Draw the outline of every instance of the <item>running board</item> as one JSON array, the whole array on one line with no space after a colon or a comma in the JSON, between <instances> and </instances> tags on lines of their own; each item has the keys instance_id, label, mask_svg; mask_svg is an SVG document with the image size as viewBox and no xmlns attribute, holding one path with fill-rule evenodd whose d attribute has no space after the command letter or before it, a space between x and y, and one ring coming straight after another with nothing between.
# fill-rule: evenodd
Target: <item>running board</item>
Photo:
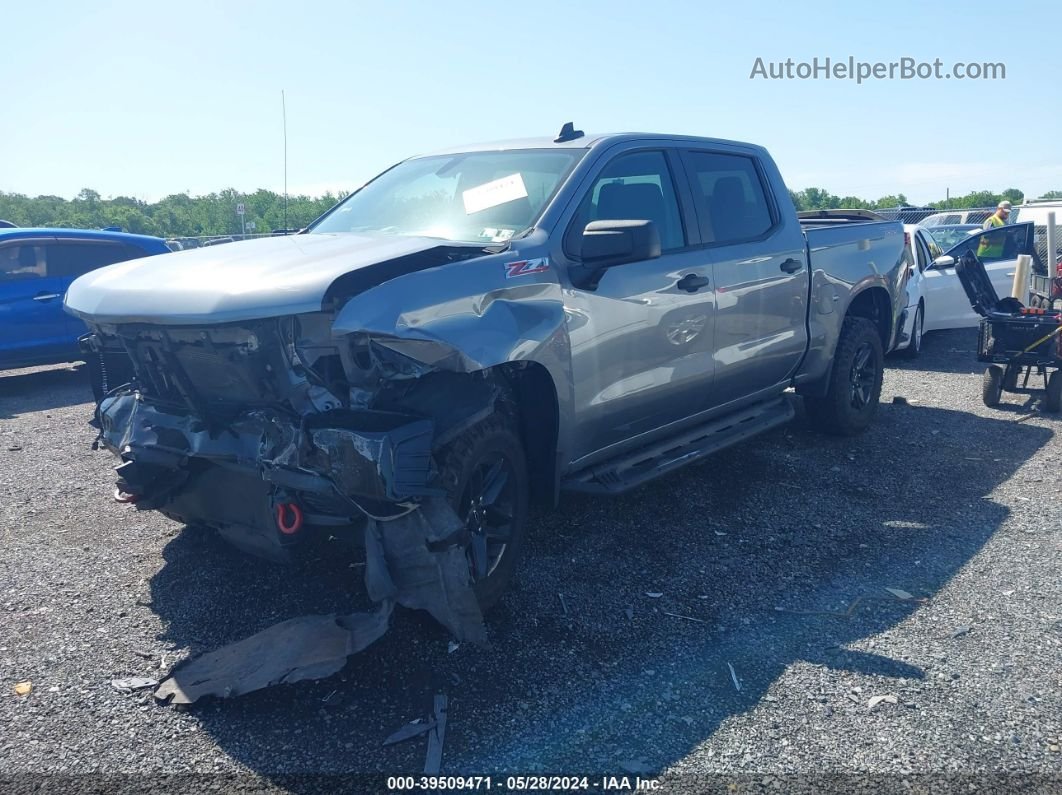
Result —
<instances>
[{"instance_id":1,"label":"running board","mask_svg":"<svg viewBox=\"0 0 1062 795\"><path fill-rule=\"evenodd\" d=\"M569 491L598 494L617 494L627 491L693 462L787 422L796 415L790 395L757 405L709 422L653 445L575 473L562 482L562 489Z\"/></svg>"}]
</instances>

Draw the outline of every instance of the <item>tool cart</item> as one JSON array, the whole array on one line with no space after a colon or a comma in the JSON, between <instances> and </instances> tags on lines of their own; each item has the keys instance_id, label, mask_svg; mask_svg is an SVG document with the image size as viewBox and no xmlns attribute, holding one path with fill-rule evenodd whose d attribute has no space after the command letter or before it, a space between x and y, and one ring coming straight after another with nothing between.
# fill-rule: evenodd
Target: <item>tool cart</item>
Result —
<instances>
[{"instance_id":1,"label":"tool cart","mask_svg":"<svg viewBox=\"0 0 1062 795\"><path fill-rule=\"evenodd\" d=\"M986 406L995 407L999 405L1003 393L1032 394L1043 395L1043 408L1053 413L1062 409L1062 311L1053 308L1027 307L1013 297L999 298L980 260L972 252L966 252L956 265L956 272L973 308L981 317L978 341L978 360L989 363L983 378L983 399ZM1030 382L1040 385L1042 378L1043 388L1030 387Z\"/></svg>"}]
</instances>

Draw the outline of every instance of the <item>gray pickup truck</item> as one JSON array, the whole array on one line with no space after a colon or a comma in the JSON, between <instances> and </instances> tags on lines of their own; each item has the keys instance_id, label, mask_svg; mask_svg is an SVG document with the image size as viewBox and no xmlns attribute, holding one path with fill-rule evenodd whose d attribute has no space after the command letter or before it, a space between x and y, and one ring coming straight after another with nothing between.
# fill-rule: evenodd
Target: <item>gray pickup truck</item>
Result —
<instances>
[{"instance_id":1,"label":"gray pickup truck","mask_svg":"<svg viewBox=\"0 0 1062 795\"><path fill-rule=\"evenodd\" d=\"M884 356L896 343L907 267L902 224L840 211L798 215L772 158L759 146L715 139L655 134L585 135L566 124L558 137L465 147L405 160L379 175L298 234L180 252L110 266L78 278L66 296L66 309L90 325L82 347L96 362L98 440L120 458L116 497L187 523L213 527L238 545L264 555L283 555L309 536L380 526L441 499L452 509L461 527L432 543L461 549L470 589L483 609L495 603L514 571L532 498L555 504L562 489L605 494L619 493L791 419L798 394L813 422L829 433L856 434L871 422L879 402Z\"/></svg>"}]
</instances>

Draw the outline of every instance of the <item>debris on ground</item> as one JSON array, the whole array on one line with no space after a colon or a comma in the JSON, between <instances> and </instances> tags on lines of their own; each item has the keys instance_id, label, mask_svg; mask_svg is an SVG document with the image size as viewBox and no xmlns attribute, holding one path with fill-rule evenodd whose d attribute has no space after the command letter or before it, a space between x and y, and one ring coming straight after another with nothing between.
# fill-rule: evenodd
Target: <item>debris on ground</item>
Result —
<instances>
[{"instance_id":1,"label":"debris on ground","mask_svg":"<svg viewBox=\"0 0 1062 795\"><path fill-rule=\"evenodd\" d=\"M374 613L306 616L286 620L250 637L188 661L177 668L154 692L159 701L174 704L189 704L206 695L230 698L277 684L322 679L342 670L349 656L364 650L387 632L395 603L411 609L425 609L449 630L457 642L486 643L486 630L471 582L464 551L459 542L462 522L443 498L427 498L418 508L389 521L368 519L365 532L366 555L365 582L369 597L380 606ZM380 523L387 523L386 533L381 530Z\"/></svg>"},{"instance_id":2,"label":"debris on ground","mask_svg":"<svg viewBox=\"0 0 1062 795\"><path fill-rule=\"evenodd\" d=\"M870 698L867 703L868 709L873 710L882 703L898 704L898 697L894 695L877 695Z\"/></svg>"},{"instance_id":3,"label":"debris on ground","mask_svg":"<svg viewBox=\"0 0 1062 795\"><path fill-rule=\"evenodd\" d=\"M634 617L634 612L633 607L628 606L623 610L627 618L632 621Z\"/></svg>"},{"instance_id":4,"label":"debris on ground","mask_svg":"<svg viewBox=\"0 0 1062 795\"><path fill-rule=\"evenodd\" d=\"M443 694L437 694L434 701L434 724L428 732L428 744L424 770L424 774L431 775L438 774L440 770L447 718L448 700L447 696Z\"/></svg>"},{"instance_id":5,"label":"debris on ground","mask_svg":"<svg viewBox=\"0 0 1062 795\"><path fill-rule=\"evenodd\" d=\"M558 592L559 599L564 615L568 617L569 613L568 608L563 594Z\"/></svg>"},{"instance_id":6,"label":"debris on ground","mask_svg":"<svg viewBox=\"0 0 1062 795\"><path fill-rule=\"evenodd\" d=\"M156 687L159 683L157 679L145 677L129 677L111 680L111 686L118 690L125 692L134 692L140 690Z\"/></svg>"},{"instance_id":7,"label":"debris on ground","mask_svg":"<svg viewBox=\"0 0 1062 795\"><path fill-rule=\"evenodd\" d=\"M448 644L448 653L452 654L460 648L460 644L452 640Z\"/></svg>"},{"instance_id":8,"label":"debris on ground","mask_svg":"<svg viewBox=\"0 0 1062 795\"><path fill-rule=\"evenodd\" d=\"M341 704L344 700L344 695L337 690L333 690L327 695L321 699L322 703L327 707L335 707Z\"/></svg>"},{"instance_id":9,"label":"debris on ground","mask_svg":"<svg viewBox=\"0 0 1062 795\"><path fill-rule=\"evenodd\" d=\"M736 691L740 692L742 690L742 686L739 680L734 667L730 662L726 662Z\"/></svg>"},{"instance_id":10,"label":"debris on ground","mask_svg":"<svg viewBox=\"0 0 1062 795\"><path fill-rule=\"evenodd\" d=\"M419 718L403 726L387 737L381 745L387 746L403 742L426 733L436 727L436 721L434 718L427 720Z\"/></svg>"},{"instance_id":11,"label":"debris on ground","mask_svg":"<svg viewBox=\"0 0 1062 795\"><path fill-rule=\"evenodd\" d=\"M24 681L16 684L14 687L14 691L16 695L23 696L27 695L32 691L33 687L32 682L28 681Z\"/></svg>"},{"instance_id":12,"label":"debris on ground","mask_svg":"<svg viewBox=\"0 0 1062 795\"><path fill-rule=\"evenodd\" d=\"M951 639L956 639L962 637L966 635L971 631L971 627L966 625L962 625L953 631L950 636Z\"/></svg>"},{"instance_id":13,"label":"debris on ground","mask_svg":"<svg viewBox=\"0 0 1062 795\"><path fill-rule=\"evenodd\" d=\"M305 616L287 620L240 641L193 659L177 668L155 691L155 699L172 704L190 704L207 695L233 697L277 684L325 678L341 670L351 654L361 651L382 636L388 629L393 603L386 603L375 613L369 614Z\"/></svg>"},{"instance_id":14,"label":"debris on ground","mask_svg":"<svg viewBox=\"0 0 1062 795\"><path fill-rule=\"evenodd\" d=\"M666 611L662 611L664 615L677 618L700 623L708 623L703 619L679 614Z\"/></svg>"},{"instance_id":15,"label":"debris on ground","mask_svg":"<svg viewBox=\"0 0 1062 795\"><path fill-rule=\"evenodd\" d=\"M902 589L891 587L886 587L885 590L887 591L898 599L905 601L915 598L912 594Z\"/></svg>"},{"instance_id":16,"label":"debris on ground","mask_svg":"<svg viewBox=\"0 0 1062 795\"><path fill-rule=\"evenodd\" d=\"M664 594L661 592L645 592L645 596L649 598L661 598Z\"/></svg>"}]
</instances>

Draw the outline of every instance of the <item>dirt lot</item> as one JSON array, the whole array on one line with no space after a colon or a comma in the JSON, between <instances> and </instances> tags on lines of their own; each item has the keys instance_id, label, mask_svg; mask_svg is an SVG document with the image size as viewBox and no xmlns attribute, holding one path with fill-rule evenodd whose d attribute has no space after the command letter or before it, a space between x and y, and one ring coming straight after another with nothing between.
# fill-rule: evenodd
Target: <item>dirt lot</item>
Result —
<instances>
[{"instance_id":1,"label":"dirt lot","mask_svg":"<svg viewBox=\"0 0 1062 795\"><path fill-rule=\"evenodd\" d=\"M797 423L617 500L565 496L559 510L536 514L518 586L489 618L491 649L449 648L446 634L428 618L401 610L389 634L330 680L277 687L230 701L209 701L187 710L156 706L148 693L121 694L110 685L115 676L160 677L182 657L226 644L291 616L343 610L364 602L355 557L332 552L321 565L284 568L244 557L208 535L111 501L113 459L92 449L85 374L65 366L0 375L0 777L32 787L43 773L129 773L144 790L156 779L144 774L226 773L301 792L312 788L300 774L358 774L359 790L385 789L385 774L420 774L425 760L424 738L382 748L389 732L429 712L436 692L450 697L442 772L490 774L503 783L506 774L659 775L676 791L748 775L1014 773L1062 776L1062 449L1058 420L1015 395L998 411L982 406L974 331L931 334L917 363L889 362L879 419L870 433L851 440L826 439ZM32 681L32 693L16 696L15 684Z\"/></svg>"}]
</instances>

